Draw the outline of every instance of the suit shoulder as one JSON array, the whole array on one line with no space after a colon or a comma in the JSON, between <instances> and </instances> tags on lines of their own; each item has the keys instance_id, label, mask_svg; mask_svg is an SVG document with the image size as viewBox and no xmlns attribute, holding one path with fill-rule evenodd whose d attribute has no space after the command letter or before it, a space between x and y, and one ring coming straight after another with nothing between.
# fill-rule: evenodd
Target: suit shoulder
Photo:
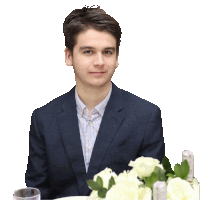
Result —
<instances>
[{"instance_id":1,"label":"suit shoulder","mask_svg":"<svg viewBox=\"0 0 200 200\"><path fill-rule=\"evenodd\" d=\"M61 107L66 99L68 95L68 93L67 93L60 95L61 96L55 98L46 104L40 107L35 109L34 112L36 111L38 113L48 113L52 111L60 110Z\"/></svg>"},{"instance_id":2,"label":"suit shoulder","mask_svg":"<svg viewBox=\"0 0 200 200\"><path fill-rule=\"evenodd\" d=\"M134 106L135 107L140 108L144 108L145 110L149 109L147 110L151 109L150 110L160 109L157 105L151 102L136 95L129 92L130 91L126 91L122 89L121 88L122 95L124 98L129 99L129 100Z\"/></svg>"}]
</instances>

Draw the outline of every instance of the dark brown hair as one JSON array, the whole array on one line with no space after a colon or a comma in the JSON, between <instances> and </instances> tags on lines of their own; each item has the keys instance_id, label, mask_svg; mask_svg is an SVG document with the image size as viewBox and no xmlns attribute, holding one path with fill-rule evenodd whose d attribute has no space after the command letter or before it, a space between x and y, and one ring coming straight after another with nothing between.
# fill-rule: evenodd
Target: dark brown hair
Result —
<instances>
[{"instance_id":1,"label":"dark brown hair","mask_svg":"<svg viewBox=\"0 0 200 200\"><path fill-rule=\"evenodd\" d=\"M88 29L92 28L98 31L106 31L112 34L116 39L116 56L118 56L120 43L121 42L120 37L121 39L121 29L118 22L112 17L110 15L106 14L106 12L98 6L97 8L92 8L84 7L81 9L76 9L71 12L65 19L64 23L63 24L63 31L65 38L65 45L70 51L73 57L73 49L76 44L78 34Z\"/></svg>"}]
</instances>

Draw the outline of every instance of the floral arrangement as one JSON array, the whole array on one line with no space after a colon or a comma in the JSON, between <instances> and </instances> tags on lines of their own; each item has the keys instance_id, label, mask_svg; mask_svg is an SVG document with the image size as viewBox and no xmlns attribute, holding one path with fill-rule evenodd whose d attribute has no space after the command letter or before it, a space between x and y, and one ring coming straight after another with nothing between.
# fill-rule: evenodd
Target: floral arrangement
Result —
<instances>
[{"instance_id":1,"label":"floral arrangement","mask_svg":"<svg viewBox=\"0 0 200 200\"><path fill-rule=\"evenodd\" d=\"M152 158L143 156L138 158L134 161L130 161L129 166L134 168L129 171L124 171L117 176L110 168L106 168L94 176L93 180L87 180L88 187L92 190L89 200L103 200L101 199L110 200L149 200L153 199L153 184L158 181L165 181L167 186L167 200L199 200L199 185L197 180L195 177L191 183L187 181L187 179L189 172L189 165L187 160L184 160L181 164L176 164L174 167L174 172L171 168L171 165L168 158L165 156L162 161L162 164L159 164L159 160Z\"/></svg>"}]
</instances>

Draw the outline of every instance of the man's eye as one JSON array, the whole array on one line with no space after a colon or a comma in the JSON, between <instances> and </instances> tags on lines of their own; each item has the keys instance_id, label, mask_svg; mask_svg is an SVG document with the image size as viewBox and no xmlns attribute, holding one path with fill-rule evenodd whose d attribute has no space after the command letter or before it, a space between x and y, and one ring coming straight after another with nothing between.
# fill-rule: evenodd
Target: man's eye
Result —
<instances>
[{"instance_id":1,"label":"man's eye","mask_svg":"<svg viewBox=\"0 0 200 200\"><path fill-rule=\"evenodd\" d=\"M109 54L113 54L111 53L113 52L107 51L104 52L109 52Z\"/></svg>"},{"instance_id":2,"label":"man's eye","mask_svg":"<svg viewBox=\"0 0 200 200\"><path fill-rule=\"evenodd\" d=\"M89 50L85 51L84 53L88 52L92 52Z\"/></svg>"},{"instance_id":3,"label":"man's eye","mask_svg":"<svg viewBox=\"0 0 200 200\"><path fill-rule=\"evenodd\" d=\"M89 50L86 50L88 51L84 51L84 54L91 54L89 53L93 51ZM105 54L111 54L113 53L109 51L104 51L106 52L110 52Z\"/></svg>"}]
</instances>

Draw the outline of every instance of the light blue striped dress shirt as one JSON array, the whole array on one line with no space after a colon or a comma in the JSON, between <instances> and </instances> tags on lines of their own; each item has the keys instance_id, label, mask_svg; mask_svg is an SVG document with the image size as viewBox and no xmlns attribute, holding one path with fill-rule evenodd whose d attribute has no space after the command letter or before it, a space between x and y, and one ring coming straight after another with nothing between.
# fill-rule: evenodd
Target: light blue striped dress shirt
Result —
<instances>
[{"instance_id":1,"label":"light blue striped dress shirt","mask_svg":"<svg viewBox=\"0 0 200 200\"><path fill-rule=\"evenodd\" d=\"M77 112L79 127L81 141L85 164L86 169L86 173L87 173L93 148L98 132L101 122L105 109L106 106L110 98L110 97L112 90L112 84L111 82L111 87L109 93L104 100L97 105L91 112L91 117L89 117L89 112L87 108L80 98L79 97L75 86L75 96Z\"/></svg>"}]
</instances>

